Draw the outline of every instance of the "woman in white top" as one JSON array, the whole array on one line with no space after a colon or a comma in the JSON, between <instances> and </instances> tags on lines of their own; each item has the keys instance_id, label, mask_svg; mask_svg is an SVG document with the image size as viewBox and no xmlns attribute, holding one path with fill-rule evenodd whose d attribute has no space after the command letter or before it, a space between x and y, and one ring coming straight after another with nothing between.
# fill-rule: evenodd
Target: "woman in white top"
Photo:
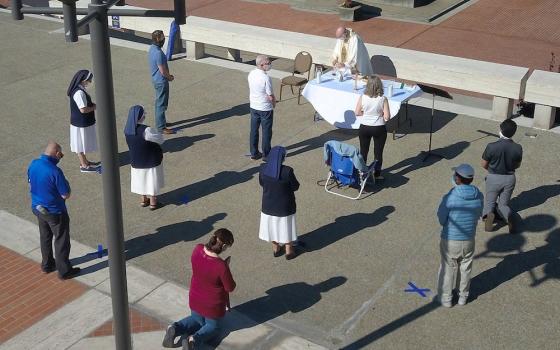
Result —
<instances>
[{"instance_id":1,"label":"woman in white top","mask_svg":"<svg viewBox=\"0 0 560 350\"><path fill-rule=\"evenodd\" d=\"M98 172L100 163L89 161L85 154L97 151L97 145L95 119L95 113L96 107L87 91L92 82L93 74L87 70L79 70L74 76L67 90L67 94L70 99L70 145L71 151L78 154L81 172Z\"/></svg>"},{"instance_id":2,"label":"woman in white top","mask_svg":"<svg viewBox=\"0 0 560 350\"><path fill-rule=\"evenodd\" d=\"M355 114L360 123L359 132L360 152L366 162L368 156L371 139L373 138L374 142L374 156L377 161L374 172L375 179L384 179L381 175L381 170L383 159L383 151L387 137L386 123L390 117L390 113L387 98L383 96L383 85L381 79L376 76L369 76L365 92L358 100L355 110Z\"/></svg>"}]
</instances>

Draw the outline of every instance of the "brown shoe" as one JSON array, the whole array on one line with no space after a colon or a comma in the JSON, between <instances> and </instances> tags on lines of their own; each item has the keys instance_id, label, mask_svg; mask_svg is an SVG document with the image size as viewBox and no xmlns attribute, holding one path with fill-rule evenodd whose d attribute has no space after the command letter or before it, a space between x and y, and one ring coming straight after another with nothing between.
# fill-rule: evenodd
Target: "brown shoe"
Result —
<instances>
[{"instance_id":1,"label":"brown shoe","mask_svg":"<svg viewBox=\"0 0 560 350\"><path fill-rule=\"evenodd\" d=\"M493 231L493 227L494 221L495 216L493 212L491 212L487 214L485 221L485 231L487 232L491 232Z\"/></svg>"},{"instance_id":2,"label":"brown shoe","mask_svg":"<svg viewBox=\"0 0 560 350\"><path fill-rule=\"evenodd\" d=\"M163 129L162 130L162 134L169 135L177 133L172 129L166 128L165 128Z\"/></svg>"},{"instance_id":3,"label":"brown shoe","mask_svg":"<svg viewBox=\"0 0 560 350\"><path fill-rule=\"evenodd\" d=\"M516 233L516 229L515 224L512 217L508 221L508 225L509 233L512 234Z\"/></svg>"}]
</instances>

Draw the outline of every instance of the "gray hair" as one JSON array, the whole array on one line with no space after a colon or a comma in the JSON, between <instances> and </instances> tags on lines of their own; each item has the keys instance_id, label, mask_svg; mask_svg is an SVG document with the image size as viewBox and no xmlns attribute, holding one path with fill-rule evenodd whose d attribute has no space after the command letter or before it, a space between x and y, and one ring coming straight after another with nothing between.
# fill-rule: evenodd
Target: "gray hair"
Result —
<instances>
[{"instance_id":1,"label":"gray hair","mask_svg":"<svg viewBox=\"0 0 560 350\"><path fill-rule=\"evenodd\" d=\"M261 66L264 62L269 60L269 57L265 55L258 55L256 58L256 65L257 67Z\"/></svg>"}]
</instances>

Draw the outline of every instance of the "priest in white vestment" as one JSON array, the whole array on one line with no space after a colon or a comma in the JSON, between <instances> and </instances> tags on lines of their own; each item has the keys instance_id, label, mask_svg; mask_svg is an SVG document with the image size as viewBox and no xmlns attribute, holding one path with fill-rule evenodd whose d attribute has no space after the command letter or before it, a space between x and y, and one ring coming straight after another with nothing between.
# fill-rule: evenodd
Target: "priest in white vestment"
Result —
<instances>
[{"instance_id":1,"label":"priest in white vestment","mask_svg":"<svg viewBox=\"0 0 560 350\"><path fill-rule=\"evenodd\" d=\"M337 40L332 56L332 65L335 67L340 69L345 67L349 69L355 68L362 76L373 75L373 71L370 60L370 56L364 43L360 36L350 28L339 27L335 33Z\"/></svg>"}]
</instances>

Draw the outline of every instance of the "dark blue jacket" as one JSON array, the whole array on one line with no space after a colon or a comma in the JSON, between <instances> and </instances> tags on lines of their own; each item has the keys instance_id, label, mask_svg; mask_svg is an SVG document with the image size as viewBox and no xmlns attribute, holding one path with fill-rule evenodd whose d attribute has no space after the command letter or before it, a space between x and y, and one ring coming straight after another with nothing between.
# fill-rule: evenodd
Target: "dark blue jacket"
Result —
<instances>
[{"instance_id":1,"label":"dark blue jacket","mask_svg":"<svg viewBox=\"0 0 560 350\"><path fill-rule=\"evenodd\" d=\"M294 191L297 191L300 185L295 176L292 168L288 166L282 165L280 176L278 180L263 174L265 163L260 167L259 182L263 188L262 205L262 212L268 215L280 217L285 217L296 213L296 204Z\"/></svg>"},{"instance_id":2,"label":"dark blue jacket","mask_svg":"<svg viewBox=\"0 0 560 350\"><path fill-rule=\"evenodd\" d=\"M144 132L147 126L142 124L138 124L136 130L136 135L126 135L126 141L128 145L130 153L132 167L138 169L146 169L155 167L161 164L163 157L162 149L159 144L144 140Z\"/></svg>"},{"instance_id":3,"label":"dark blue jacket","mask_svg":"<svg viewBox=\"0 0 560 350\"><path fill-rule=\"evenodd\" d=\"M85 93L87 101L87 107L94 106L90 96L86 91L79 87L71 92L70 101L71 125L78 127L87 127L95 124L95 112L93 111L86 113L82 113L75 102L73 97L75 93L79 90L81 90Z\"/></svg>"}]
</instances>

